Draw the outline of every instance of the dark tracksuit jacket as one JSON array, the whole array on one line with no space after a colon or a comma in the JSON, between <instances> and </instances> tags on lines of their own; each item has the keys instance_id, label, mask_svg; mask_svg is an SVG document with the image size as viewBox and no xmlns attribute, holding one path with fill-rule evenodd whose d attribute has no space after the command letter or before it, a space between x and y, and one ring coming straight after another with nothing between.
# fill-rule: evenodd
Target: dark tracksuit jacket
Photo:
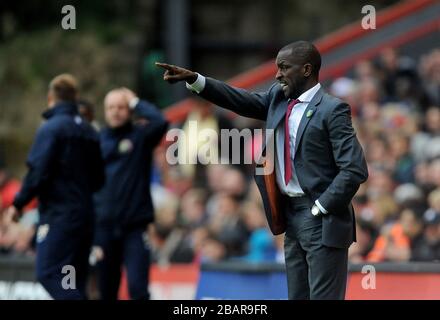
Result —
<instances>
[{"instance_id":1,"label":"dark tracksuit jacket","mask_svg":"<svg viewBox=\"0 0 440 320\"><path fill-rule=\"evenodd\" d=\"M62 102L42 114L46 121L39 129L27 160L28 172L24 180L20 192L16 195L13 205L20 210L36 196L39 200L40 223L57 223L72 227L80 226L84 223L93 221L93 201L92 194L101 187L104 181L103 163L100 153L98 135L92 127L80 118L77 112L77 104L68 102Z\"/></svg>"},{"instance_id":2,"label":"dark tracksuit jacket","mask_svg":"<svg viewBox=\"0 0 440 320\"><path fill-rule=\"evenodd\" d=\"M169 125L161 113L151 104L145 101L140 101L134 109L135 115L148 123L138 124L129 123L117 129L105 128L100 133L101 150L105 166L106 183L96 196L97 227L120 233L127 229L145 226L154 220L154 211L150 191L150 179L152 163L152 155L154 147L159 143Z\"/></svg>"},{"instance_id":3,"label":"dark tracksuit jacket","mask_svg":"<svg viewBox=\"0 0 440 320\"><path fill-rule=\"evenodd\" d=\"M154 211L150 191L153 151L154 147L159 143L167 128L168 124L160 112L150 103L140 100L134 109L135 116L140 117L140 123L129 122L118 129L104 128L100 134L101 151L105 165L106 183L97 195L96 200L96 219L95 244L101 247L104 252L104 259L98 262L98 283L101 299L106 300L117 300L122 263L126 271L128 288L131 299L149 299L148 283L149 279L150 252L147 244L146 225L154 220Z\"/></svg>"}]
</instances>

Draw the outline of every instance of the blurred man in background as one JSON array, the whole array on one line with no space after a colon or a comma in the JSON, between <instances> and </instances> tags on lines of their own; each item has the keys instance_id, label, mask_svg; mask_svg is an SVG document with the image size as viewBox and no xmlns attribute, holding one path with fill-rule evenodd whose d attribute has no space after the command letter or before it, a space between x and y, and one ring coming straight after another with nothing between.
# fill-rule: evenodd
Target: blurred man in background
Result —
<instances>
[{"instance_id":1,"label":"blurred man in background","mask_svg":"<svg viewBox=\"0 0 440 320\"><path fill-rule=\"evenodd\" d=\"M95 119L95 108L93 104L89 101L85 99L78 99L78 111L81 117L90 124L92 125L92 127L99 131L100 127L98 122Z\"/></svg>"},{"instance_id":2,"label":"blurred man in background","mask_svg":"<svg viewBox=\"0 0 440 320\"><path fill-rule=\"evenodd\" d=\"M92 194L102 185L104 176L98 137L95 131L79 116L76 102L78 91L77 83L74 77L68 74L63 74L56 77L50 82L48 94L48 110L42 114L46 121L39 129L27 160L28 172L19 191L15 197L13 204L6 213L10 224L21 215L21 211L34 197L38 197L40 217L37 233L37 249L36 268L37 278L50 295L55 299L86 299L85 290L88 266L88 258L93 237L93 203ZM65 266L73 267L70 280L65 278L69 276L66 272Z\"/></svg>"},{"instance_id":3,"label":"blurred man in background","mask_svg":"<svg viewBox=\"0 0 440 320\"><path fill-rule=\"evenodd\" d=\"M101 149L105 165L106 183L97 198L97 227L95 239L95 248L93 256L98 261L99 283L101 298L107 300L116 300L120 281L122 263L125 267L128 279L129 294L132 299L149 299L148 284L148 279L150 260L150 251L147 230L147 226L154 219L150 188L150 180L153 148L159 143L167 128L168 123L158 110L151 104L145 101L140 101L132 91L125 88L109 91L105 99L105 117L108 127L103 129L100 134ZM132 114L140 118L135 125L132 121Z\"/></svg>"}]
</instances>

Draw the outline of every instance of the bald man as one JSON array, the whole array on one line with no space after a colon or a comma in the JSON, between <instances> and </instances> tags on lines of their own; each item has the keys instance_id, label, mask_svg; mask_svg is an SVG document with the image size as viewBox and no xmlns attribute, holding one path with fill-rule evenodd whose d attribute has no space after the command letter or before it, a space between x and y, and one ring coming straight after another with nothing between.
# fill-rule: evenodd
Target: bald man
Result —
<instances>
[{"instance_id":1,"label":"bald man","mask_svg":"<svg viewBox=\"0 0 440 320\"><path fill-rule=\"evenodd\" d=\"M116 300L118 292L122 266L124 264L128 280L128 288L131 299L149 299L148 278L150 262L150 252L148 244L147 227L154 219L152 201L150 193L150 177L154 147L159 143L167 128L167 122L155 106L145 101L141 101L130 89L120 88L109 92L105 98L104 104L105 118L107 125L100 133L100 140L102 156L105 164L105 185L97 196L96 207L97 212L94 255L97 259L99 288L102 300ZM141 119L140 123L133 124L132 119L133 114Z\"/></svg>"},{"instance_id":2,"label":"bald man","mask_svg":"<svg viewBox=\"0 0 440 320\"><path fill-rule=\"evenodd\" d=\"M344 299L347 279L347 258L348 248L355 239L355 218L351 199L368 176L367 168L363 152L352 126L350 108L348 104L326 93L319 82L319 72L321 65L321 54L311 42L299 41L283 47L276 56L277 73L275 77L277 81L266 92L254 93L230 86L222 82L183 68L163 63L156 64L165 69L164 80L173 83L185 80L187 88L215 104L233 111L240 115L266 121L267 133L275 136L275 151L272 155L267 147L266 162L260 165L267 168L267 161L274 161L275 177L271 179L273 172L267 170L265 175L255 176L264 204L269 225L274 234L285 233L285 254L289 299Z\"/></svg>"}]
</instances>

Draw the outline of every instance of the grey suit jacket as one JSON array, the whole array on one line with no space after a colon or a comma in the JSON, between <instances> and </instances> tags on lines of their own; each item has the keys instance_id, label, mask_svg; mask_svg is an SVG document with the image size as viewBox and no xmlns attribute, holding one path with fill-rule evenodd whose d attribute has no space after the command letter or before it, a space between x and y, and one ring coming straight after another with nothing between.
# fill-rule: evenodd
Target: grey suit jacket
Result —
<instances>
[{"instance_id":1,"label":"grey suit jacket","mask_svg":"<svg viewBox=\"0 0 440 320\"><path fill-rule=\"evenodd\" d=\"M368 174L367 167L363 152L352 126L350 106L339 99L328 94L321 88L315 95L305 111L299 126L295 146L294 169L297 175L302 190L314 201L318 198L320 203L328 212L323 218L322 240L324 245L332 247L347 248L356 239L354 211L351 202L361 183L367 180ZM267 92L259 93L254 93L241 89L232 87L220 81L210 78L206 78L206 86L199 95L219 106L233 111L240 115L266 121L266 128L275 130L285 116L287 101L279 85L275 83ZM261 194L269 224L274 234L279 234L285 231L281 219L286 216L286 196L280 194L277 190L277 209L271 201L273 197L273 188L278 189L278 185L272 186L274 179L269 179L263 175L254 175Z\"/></svg>"}]
</instances>

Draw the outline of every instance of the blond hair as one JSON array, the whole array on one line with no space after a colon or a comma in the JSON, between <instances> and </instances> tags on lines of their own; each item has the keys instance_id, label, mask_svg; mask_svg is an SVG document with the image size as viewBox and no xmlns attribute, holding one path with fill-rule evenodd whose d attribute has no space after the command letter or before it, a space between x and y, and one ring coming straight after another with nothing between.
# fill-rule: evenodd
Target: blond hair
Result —
<instances>
[{"instance_id":1,"label":"blond hair","mask_svg":"<svg viewBox=\"0 0 440 320\"><path fill-rule=\"evenodd\" d=\"M53 94L55 99L59 101L76 101L77 98L78 88L77 80L72 75L68 74L60 74L51 80L49 85L49 89Z\"/></svg>"}]
</instances>

